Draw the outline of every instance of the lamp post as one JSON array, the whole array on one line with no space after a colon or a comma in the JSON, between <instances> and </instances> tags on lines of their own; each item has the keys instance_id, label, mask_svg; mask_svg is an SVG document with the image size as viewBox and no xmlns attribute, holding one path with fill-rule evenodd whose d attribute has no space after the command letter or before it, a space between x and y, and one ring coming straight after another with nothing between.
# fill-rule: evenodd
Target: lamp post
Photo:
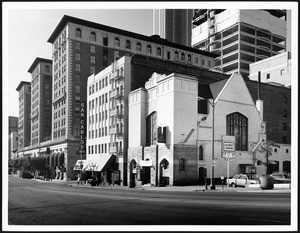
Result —
<instances>
[{"instance_id":1,"label":"lamp post","mask_svg":"<svg viewBox=\"0 0 300 233\"><path fill-rule=\"evenodd\" d=\"M212 107L212 159L211 163L212 161L211 168L211 183L210 188L211 190L215 190L214 177L214 167L213 163L214 159L214 117L215 105L214 100L213 98L211 103L209 100L207 100L208 102Z\"/></svg>"}]
</instances>

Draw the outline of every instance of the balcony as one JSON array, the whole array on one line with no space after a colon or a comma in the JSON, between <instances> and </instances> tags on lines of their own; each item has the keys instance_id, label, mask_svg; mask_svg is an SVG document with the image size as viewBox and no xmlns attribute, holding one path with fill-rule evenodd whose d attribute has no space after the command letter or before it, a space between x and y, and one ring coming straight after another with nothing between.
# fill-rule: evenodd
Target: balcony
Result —
<instances>
[{"instance_id":1,"label":"balcony","mask_svg":"<svg viewBox=\"0 0 300 233\"><path fill-rule=\"evenodd\" d=\"M115 127L111 127L109 133L112 134L116 134L118 137L123 136L124 130L124 128L122 127L117 127L113 126Z\"/></svg>"},{"instance_id":2,"label":"balcony","mask_svg":"<svg viewBox=\"0 0 300 233\"><path fill-rule=\"evenodd\" d=\"M120 74L117 72L113 72L111 75L111 79L115 79L117 81L122 79L123 77L124 79L124 74L122 74L124 73Z\"/></svg>"},{"instance_id":3,"label":"balcony","mask_svg":"<svg viewBox=\"0 0 300 233\"><path fill-rule=\"evenodd\" d=\"M116 134L117 132L117 128L114 126L110 128L109 133L112 134Z\"/></svg>"},{"instance_id":4,"label":"balcony","mask_svg":"<svg viewBox=\"0 0 300 233\"><path fill-rule=\"evenodd\" d=\"M110 116L113 116L117 114L117 109L116 108L111 110L110 111Z\"/></svg>"},{"instance_id":5,"label":"balcony","mask_svg":"<svg viewBox=\"0 0 300 233\"><path fill-rule=\"evenodd\" d=\"M110 94L110 98L113 98L117 96L117 90L115 89L111 91Z\"/></svg>"}]
</instances>

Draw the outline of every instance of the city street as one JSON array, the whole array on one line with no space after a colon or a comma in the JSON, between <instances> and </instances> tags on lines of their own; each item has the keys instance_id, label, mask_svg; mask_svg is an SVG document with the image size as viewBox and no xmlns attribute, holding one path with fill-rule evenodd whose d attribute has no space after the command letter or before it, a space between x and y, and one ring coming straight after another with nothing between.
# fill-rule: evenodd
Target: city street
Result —
<instances>
[{"instance_id":1,"label":"city street","mask_svg":"<svg viewBox=\"0 0 300 233\"><path fill-rule=\"evenodd\" d=\"M22 179L9 175L9 195L8 214L9 224L18 225L290 225L290 193L232 192L205 191L197 192L156 191L124 188L120 189L112 189L97 187L85 187L74 185L70 186L63 182L52 182Z\"/></svg>"}]
</instances>

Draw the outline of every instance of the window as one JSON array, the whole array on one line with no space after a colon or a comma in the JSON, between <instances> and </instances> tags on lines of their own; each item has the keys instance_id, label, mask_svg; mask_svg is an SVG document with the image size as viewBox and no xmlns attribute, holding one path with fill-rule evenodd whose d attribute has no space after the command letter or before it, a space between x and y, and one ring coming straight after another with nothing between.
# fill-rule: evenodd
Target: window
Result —
<instances>
[{"instance_id":1,"label":"window","mask_svg":"<svg viewBox=\"0 0 300 233\"><path fill-rule=\"evenodd\" d=\"M95 74L95 67L91 66L90 68L90 72L91 74Z\"/></svg>"},{"instance_id":2,"label":"window","mask_svg":"<svg viewBox=\"0 0 300 233\"><path fill-rule=\"evenodd\" d=\"M75 66L76 71L81 71L81 67L80 64L76 64L76 68Z\"/></svg>"},{"instance_id":3,"label":"window","mask_svg":"<svg viewBox=\"0 0 300 233\"><path fill-rule=\"evenodd\" d=\"M199 160L203 161L204 159L203 151L203 147L201 146L199 146Z\"/></svg>"},{"instance_id":4,"label":"window","mask_svg":"<svg viewBox=\"0 0 300 233\"><path fill-rule=\"evenodd\" d=\"M80 53L76 53L75 56L75 60L80 61L81 57L80 58Z\"/></svg>"},{"instance_id":5,"label":"window","mask_svg":"<svg viewBox=\"0 0 300 233\"><path fill-rule=\"evenodd\" d=\"M175 59L179 59L179 55L177 51L175 51L174 56L175 54Z\"/></svg>"},{"instance_id":6,"label":"window","mask_svg":"<svg viewBox=\"0 0 300 233\"><path fill-rule=\"evenodd\" d=\"M205 60L203 59L201 59L201 65L204 66L205 66Z\"/></svg>"},{"instance_id":7,"label":"window","mask_svg":"<svg viewBox=\"0 0 300 233\"><path fill-rule=\"evenodd\" d=\"M287 110L283 110L283 118L287 118Z\"/></svg>"},{"instance_id":8,"label":"window","mask_svg":"<svg viewBox=\"0 0 300 233\"><path fill-rule=\"evenodd\" d=\"M179 171L185 171L185 161L186 163L185 159L180 159L179 162Z\"/></svg>"},{"instance_id":9,"label":"window","mask_svg":"<svg viewBox=\"0 0 300 233\"><path fill-rule=\"evenodd\" d=\"M91 53L95 53L95 46L92 45L91 48L90 52L91 50Z\"/></svg>"},{"instance_id":10,"label":"window","mask_svg":"<svg viewBox=\"0 0 300 233\"><path fill-rule=\"evenodd\" d=\"M96 41L96 34L93 30L93 32L91 32L90 37L91 42L92 41Z\"/></svg>"},{"instance_id":11,"label":"window","mask_svg":"<svg viewBox=\"0 0 300 233\"><path fill-rule=\"evenodd\" d=\"M128 40L126 40L126 49L131 49L131 42Z\"/></svg>"},{"instance_id":12,"label":"window","mask_svg":"<svg viewBox=\"0 0 300 233\"><path fill-rule=\"evenodd\" d=\"M183 53L181 53L181 60L185 60L185 54Z\"/></svg>"},{"instance_id":13,"label":"window","mask_svg":"<svg viewBox=\"0 0 300 233\"><path fill-rule=\"evenodd\" d=\"M159 46L157 49L157 56L161 56L161 48Z\"/></svg>"},{"instance_id":14,"label":"window","mask_svg":"<svg viewBox=\"0 0 300 233\"><path fill-rule=\"evenodd\" d=\"M200 99L199 97L198 102L198 113L204 114L208 114L208 105L207 100L203 99Z\"/></svg>"},{"instance_id":15,"label":"window","mask_svg":"<svg viewBox=\"0 0 300 233\"><path fill-rule=\"evenodd\" d=\"M267 73L266 75L266 79L270 79L270 73Z\"/></svg>"},{"instance_id":16,"label":"window","mask_svg":"<svg viewBox=\"0 0 300 233\"><path fill-rule=\"evenodd\" d=\"M198 59L199 58L195 57L195 63L198 64Z\"/></svg>"},{"instance_id":17,"label":"window","mask_svg":"<svg viewBox=\"0 0 300 233\"><path fill-rule=\"evenodd\" d=\"M50 68L47 64L45 67L45 72L49 73L50 72Z\"/></svg>"},{"instance_id":18,"label":"window","mask_svg":"<svg viewBox=\"0 0 300 233\"><path fill-rule=\"evenodd\" d=\"M146 122L146 140L147 146L149 146L155 144L156 144L157 140L157 126L156 121L157 117L157 113L154 111L147 117Z\"/></svg>"},{"instance_id":19,"label":"window","mask_svg":"<svg viewBox=\"0 0 300 233\"><path fill-rule=\"evenodd\" d=\"M80 82L81 77L80 76L79 74L75 74L74 82L75 81L76 82Z\"/></svg>"},{"instance_id":20,"label":"window","mask_svg":"<svg viewBox=\"0 0 300 233\"><path fill-rule=\"evenodd\" d=\"M274 148L274 152L276 153L277 152L277 148Z\"/></svg>"},{"instance_id":21,"label":"window","mask_svg":"<svg viewBox=\"0 0 300 233\"><path fill-rule=\"evenodd\" d=\"M281 77L284 73L284 69L281 69L280 73Z\"/></svg>"},{"instance_id":22,"label":"window","mask_svg":"<svg viewBox=\"0 0 300 233\"><path fill-rule=\"evenodd\" d=\"M208 61L208 67L211 67L211 61Z\"/></svg>"},{"instance_id":23,"label":"window","mask_svg":"<svg viewBox=\"0 0 300 233\"><path fill-rule=\"evenodd\" d=\"M81 48L81 43L77 42L76 41L75 48L76 46L76 50L80 50Z\"/></svg>"},{"instance_id":24,"label":"window","mask_svg":"<svg viewBox=\"0 0 300 233\"><path fill-rule=\"evenodd\" d=\"M167 59L170 59L170 52L168 50L167 55Z\"/></svg>"},{"instance_id":25,"label":"window","mask_svg":"<svg viewBox=\"0 0 300 233\"><path fill-rule=\"evenodd\" d=\"M286 144L287 144L287 136L283 136L282 142Z\"/></svg>"},{"instance_id":26,"label":"window","mask_svg":"<svg viewBox=\"0 0 300 233\"><path fill-rule=\"evenodd\" d=\"M95 56L91 56L90 58L90 62L93 63L95 63Z\"/></svg>"},{"instance_id":27,"label":"window","mask_svg":"<svg viewBox=\"0 0 300 233\"><path fill-rule=\"evenodd\" d=\"M192 55L188 54L188 62L191 62L192 58L191 60L191 56Z\"/></svg>"},{"instance_id":28,"label":"window","mask_svg":"<svg viewBox=\"0 0 300 233\"><path fill-rule=\"evenodd\" d=\"M287 128L287 124L288 123L284 122L283 121L282 130L285 130L286 132Z\"/></svg>"},{"instance_id":29,"label":"window","mask_svg":"<svg viewBox=\"0 0 300 233\"><path fill-rule=\"evenodd\" d=\"M226 116L226 135L230 135L235 136L236 140L236 150L245 151L247 150L248 146L248 140L247 136L248 132L248 119L243 115L237 112L236 112Z\"/></svg>"},{"instance_id":30,"label":"window","mask_svg":"<svg viewBox=\"0 0 300 233\"><path fill-rule=\"evenodd\" d=\"M75 91L76 93L80 93L80 86L79 85L75 85Z\"/></svg>"},{"instance_id":31,"label":"window","mask_svg":"<svg viewBox=\"0 0 300 233\"><path fill-rule=\"evenodd\" d=\"M103 44L104 46L108 46L108 38L105 34L105 36L103 36Z\"/></svg>"},{"instance_id":32,"label":"window","mask_svg":"<svg viewBox=\"0 0 300 233\"><path fill-rule=\"evenodd\" d=\"M120 47L120 40L117 36L115 39L115 45L114 43L115 47Z\"/></svg>"},{"instance_id":33,"label":"window","mask_svg":"<svg viewBox=\"0 0 300 233\"><path fill-rule=\"evenodd\" d=\"M80 38L81 38L81 29L79 28L77 28L75 32L75 37Z\"/></svg>"},{"instance_id":34,"label":"window","mask_svg":"<svg viewBox=\"0 0 300 233\"><path fill-rule=\"evenodd\" d=\"M141 52L141 43L138 42L136 48L137 51Z\"/></svg>"}]
</instances>

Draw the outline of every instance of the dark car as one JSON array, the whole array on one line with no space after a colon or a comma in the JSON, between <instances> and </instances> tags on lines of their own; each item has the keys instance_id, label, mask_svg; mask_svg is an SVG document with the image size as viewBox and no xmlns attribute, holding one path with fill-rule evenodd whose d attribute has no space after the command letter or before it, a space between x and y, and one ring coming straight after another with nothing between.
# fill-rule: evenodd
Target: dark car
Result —
<instances>
[{"instance_id":1,"label":"dark car","mask_svg":"<svg viewBox=\"0 0 300 233\"><path fill-rule=\"evenodd\" d=\"M31 174L27 172L23 172L21 177L27 179L32 179L34 176Z\"/></svg>"},{"instance_id":2,"label":"dark car","mask_svg":"<svg viewBox=\"0 0 300 233\"><path fill-rule=\"evenodd\" d=\"M274 183L291 183L291 179L289 175L286 173L274 173L269 176L273 177L274 181Z\"/></svg>"}]
</instances>

